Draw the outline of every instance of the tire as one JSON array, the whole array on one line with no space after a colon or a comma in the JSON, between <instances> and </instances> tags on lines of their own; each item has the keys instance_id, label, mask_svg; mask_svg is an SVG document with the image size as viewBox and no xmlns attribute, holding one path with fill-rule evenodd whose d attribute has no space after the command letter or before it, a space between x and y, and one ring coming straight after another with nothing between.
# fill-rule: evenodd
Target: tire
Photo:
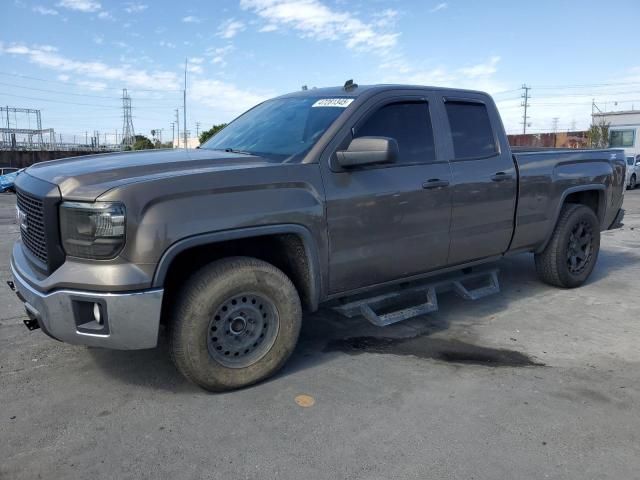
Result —
<instances>
[{"instance_id":1,"label":"tire","mask_svg":"<svg viewBox=\"0 0 640 480\"><path fill-rule=\"evenodd\" d=\"M249 257L232 257L213 262L191 276L177 297L169 328L171 356L177 368L186 378L205 389L216 392L231 390L248 386L270 377L282 367L296 346L301 326L302 310L299 296L293 284L284 273L269 263Z\"/></svg>"},{"instance_id":2,"label":"tire","mask_svg":"<svg viewBox=\"0 0 640 480\"><path fill-rule=\"evenodd\" d=\"M636 188L637 184L637 181L636 176L634 173L631 177L628 189L632 190Z\"/></svg>"},{"instance_id":3,"label":"tire","mask_svg":"<svg viewBox=\"0 0 640 480\"><path fill-rule=\"evenodd\" d=\"M600 244L600 225L596 214L588 207L578 204L565 204L562 208L559 218L550 241L542 253L535 255L535 264L537 273L540 279L546 283L555 286L565 288L574 288L583 284L592 272L597 260Z\"/></svg>"}]
</instances>

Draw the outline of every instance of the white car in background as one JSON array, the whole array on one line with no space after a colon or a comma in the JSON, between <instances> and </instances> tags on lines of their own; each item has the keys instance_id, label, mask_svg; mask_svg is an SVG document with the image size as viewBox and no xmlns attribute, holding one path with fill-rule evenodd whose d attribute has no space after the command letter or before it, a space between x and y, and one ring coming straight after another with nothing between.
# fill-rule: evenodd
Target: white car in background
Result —
<instances>
[{"instance_id":1,"label":"white car in background","mask_svg":"<svg viewBox=\"0 0 640 480\"><path fill-rule=\"evenodd\" d=\"M626 183L627 189L633 189L637 186L638 180L640 173L640 154L636 159L632 156L627 156L626 159L627 164L626 175Z\"/></svg>"}]
</instances>

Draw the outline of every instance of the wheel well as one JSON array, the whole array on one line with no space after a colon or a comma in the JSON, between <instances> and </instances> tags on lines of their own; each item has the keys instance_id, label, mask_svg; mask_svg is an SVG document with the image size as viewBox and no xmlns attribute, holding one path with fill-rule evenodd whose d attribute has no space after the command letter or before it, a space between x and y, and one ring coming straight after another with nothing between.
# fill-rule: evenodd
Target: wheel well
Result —
<instances>
[{"instance_id":1,"label":"wheel well","mask_svg":"<svg viewBox=\"0 0 640 480\"><path fill-rule=\"evenodd\" d=\"M598 190L587 190L585 191L573 192L565 197L565 203L582 204L592 209L602 223L601 198L602 192Z\"/></svg>"},{"instance_id":2,"label":"wheel well","mask_svg":"<svg viewBox=\"0 0 640 480\"><path fill-rule=\"evenodd\" d=\"M244 256L256 258L270 263L284 272L291 280L299 293L303 308L307 310L312 310L314 304L311 271L305 246L301 238L295 234L275 234L269 235L223 241L194 247L181 252L173 258L165 276L164 286L165 290L164 297L167 305L171 304L172 298L184 283L186 278L205 265L219 259L234 256Z\"/></svg>"}]
</instances>

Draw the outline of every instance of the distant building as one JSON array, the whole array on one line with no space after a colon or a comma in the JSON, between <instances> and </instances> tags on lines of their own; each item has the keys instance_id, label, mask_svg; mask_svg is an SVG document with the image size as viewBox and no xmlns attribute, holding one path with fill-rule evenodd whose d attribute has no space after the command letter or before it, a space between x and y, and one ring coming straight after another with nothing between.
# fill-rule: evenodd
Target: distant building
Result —
<instances>
[{"instance_id":1,"label":"distant building","mask_svg":"<svg viewBox=\"0 0 640 480\"><path fill-rule=\"evenodd\" d=\"M187 147L190 148L195 148L199 146L200 142L198 138L196 137L188 137L187 140ZM181 136L179 143L178 145L178 141L174 139L173 143L173 147L176 148L184 148L184 144L183 139Z\"/></svg>"},{"instance_id":2,"label":"distant building","mask_svg":"<svg viewBox=\"0 0 640 480\"><path fill-rule=\"evenodd\" d=\"M607 123L610 125L609 144L610 148L624 148L626 156L631 156L635 157L640 154L640 110L629 110L631 111L599 112L593 114L593 124Z\"/></svg>"},{"instance_id":3,"label":"distant building","mask_svg":"<svg viewBox=\"0 0 640 480\"><path fill-rule=\"evenodd\" d=\"M530 134L522 134L508 135L509 144L513 147L557 148L572 148L577 149L589 147L589 142L586 131L574 131L572 132L542 133Z\"/></svg>"}]
</instances>

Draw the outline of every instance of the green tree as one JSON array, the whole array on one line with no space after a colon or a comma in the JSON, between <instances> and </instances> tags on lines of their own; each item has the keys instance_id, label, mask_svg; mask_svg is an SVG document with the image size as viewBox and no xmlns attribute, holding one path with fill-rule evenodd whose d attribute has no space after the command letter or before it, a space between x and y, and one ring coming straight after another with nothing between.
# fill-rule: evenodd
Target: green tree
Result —
<instances>
[{"instance_id":1,"label":"green tree","mask_svg":"<svg viewBox=\"0 0 640 480\"><path fill-rule=\"evenodd\" d=\"M133 145L133 150L137 150L154 149L155 147L153 143L148 137L140 135L136 135L135 137L135 141Z\"/></svg>"},{"instance_id":2,"label":"green tree","mask_svg":"<svg viewBox=\"0 0 640 480\"><path fill-rule=\"evenodd\" d=\"M597 124L592 124L587 133L587 137L590 142L591 148L607 148L609 141L609 130L610 124L602 120Z\"/></svg>"},{"instance_id":3,"label":"green tree","mask_svg":"<svg viewBox=\"0 0 640 480\"><path fill-rule=\"evenodd\" d=\"M224 123L223 124L213 125L211 129L204 131L199 135L199 139L200 143L201 144L205 143L207 140L216 134L221 130L228 124Z\"/></svg>"}]
</instances>

